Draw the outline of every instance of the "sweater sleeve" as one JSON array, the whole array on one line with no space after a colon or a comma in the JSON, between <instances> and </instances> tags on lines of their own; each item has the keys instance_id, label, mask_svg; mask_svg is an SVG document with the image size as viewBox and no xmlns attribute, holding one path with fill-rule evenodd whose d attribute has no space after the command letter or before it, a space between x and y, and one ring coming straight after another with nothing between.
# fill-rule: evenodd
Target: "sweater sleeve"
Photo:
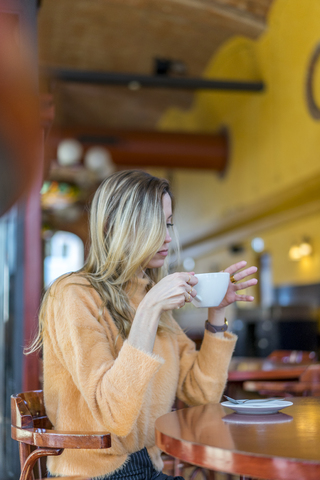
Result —
<instances>
[{"instance_id":1,"label":"sweater sleeve","mask_svg":"<svg viewBox=\"0 0 320 480\"><path fill-rule=\"evenodd\" d=\"M105 329L99 321L99 305L102 299L92 287L70 284L66 284L62 279L61 286L55 289L54 295L50 297L47 306L47 328L46 335L50 335L51 345L63 368L67 369L72 380L95 418L106 430L119 436L125 436L129 434L140 412L148 385L163 363L163 359L155 355L144 352L131 346L125 341L117 357L112 355ZM112 321L109 314L105 313L108 322Z\"/></svg>"},{"instance_id":2,"label":"sweater sleeve","mask_svg":"<svg viewBox=\"0 0 320 480\"><path fill-rule=\"evenodd\" d=\"M205 330L203 341L200 350L196 351L194 342L187 337L181 330L178 340L180 355L180 370L179 381L177 391L177 397L189 405L195 405L219 402L227 381L228 373L228 368L237 338L234 334L225 332L224 337L220 338Z\"/></svg>"}]
</instances>

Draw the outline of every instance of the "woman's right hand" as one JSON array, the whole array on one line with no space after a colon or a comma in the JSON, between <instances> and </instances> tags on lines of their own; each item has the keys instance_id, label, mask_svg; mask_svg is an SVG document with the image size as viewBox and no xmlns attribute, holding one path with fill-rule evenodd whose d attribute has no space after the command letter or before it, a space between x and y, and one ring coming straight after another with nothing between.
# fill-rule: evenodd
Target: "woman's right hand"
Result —
<instances>
[{"instance_id":1,"label":"woman's right hand","mask_svg":"<svg viewBox=\"0 0 320 480\"><path fill-rule=\"evenodd\" d=\"M135 347L143 350L147 352L152 352L160 318L162 312L179 308L183 306L187 302L191 302L193 297L195 297L197 293L193 287L198 283L198 279L194 276L194 272L182 272L172 274L165 277L154 286L150 290L145 296L138 306L130 331L128 339L129 344Z\"/></svg>"},{"instance_id":2,"label":"woman's right hand","mask_svg":"<svg viewBox=\"0 0 320 480\"><path fill-rule=\"evenodd\" d=\"M141 303L143 303L146 308L155 308L160 315L164 311L176 309L183 307L186 302L191 302L193 298L198 294L194 288L194 286L198 283L198 279L194 276L194 272L179 272L166 276L153 287L150 290L146 295Z\"/></svg>"}]
</instances>

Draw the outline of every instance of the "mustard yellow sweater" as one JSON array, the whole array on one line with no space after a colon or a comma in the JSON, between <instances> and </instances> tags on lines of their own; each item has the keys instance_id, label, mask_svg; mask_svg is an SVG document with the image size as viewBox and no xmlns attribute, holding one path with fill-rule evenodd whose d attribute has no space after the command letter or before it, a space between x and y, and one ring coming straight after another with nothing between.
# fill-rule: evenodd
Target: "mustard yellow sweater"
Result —
<instances>
[{"instance_id":1,"label":"mustard yellow sweater","mask_svg":"<svg viewBox=\"0 0 320 480\"><path fill-rule=\"evenodd\" d=\"M125 463L129 454L146 447L156 470L160 471L163 466L159 450L155 444L154 422L158 417L170 411L176 396L189 405L196 405L219 401L226 383L228 366L236 341L235 335L225 333L225 338L217 338L206 330L200 351L196 352L194 344L181 330L175 335L157 335L152 355L135 348L120 338L116 327L108 311L104 310L102 318L98 321L101 298L84 278L74 274L63 279L54 285L46 307L47 327L44 338L44 392L46 409L51 422L57 430L111 432L112 448L100 450L65 450L61 456L48 458L48 468L52 475L80 475L92 477L102 476L119 468ZM131 302L135 309L145 294L147 280L141 279Z\"/></svg>"}]
</instances>

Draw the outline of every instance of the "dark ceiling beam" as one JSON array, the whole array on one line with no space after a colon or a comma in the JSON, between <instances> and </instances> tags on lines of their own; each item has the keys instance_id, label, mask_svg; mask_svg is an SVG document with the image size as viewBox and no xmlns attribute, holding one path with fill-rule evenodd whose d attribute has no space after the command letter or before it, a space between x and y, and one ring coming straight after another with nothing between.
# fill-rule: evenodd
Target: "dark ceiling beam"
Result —
<instances>
[{"instance_id":1,"label":"dark ceiling beam","mask_svg":"<svg viewBox=\"0 0 320 480\"><path fill-rule=\"evenodd\" d=\"M226 133L212 134L195 134L152 131L96 130L77 127L51 131L48 141L50 149L50 159L55 159L58 143L65 138L74 138L80 141L85 150L94 145L105 146L110 153L113 161L119 168L149 167L160 168L207 169L222 172L226 169L228 154L228 138Z\"/></svg>"},{"instance_id":2,"label":"dark ceiling beam","mask_svg":"<svg viewBox=\"0 0 320 480\"><path fill-rule=\"evenodd\" d=\"M109 85L126 86L133 89L138 89L141 87L178 89L199 90L223 90L243 92L262 92L265 87L263 82L259 81L255 82L245 81L223 80L209 80L198 78L173 77L162 75L143 75L131 73L121 73L75 70L59 68L46 68L41 72L46 76L62 81L80 83L87 83L101 85Z\"/></svg>"}]
</instances>

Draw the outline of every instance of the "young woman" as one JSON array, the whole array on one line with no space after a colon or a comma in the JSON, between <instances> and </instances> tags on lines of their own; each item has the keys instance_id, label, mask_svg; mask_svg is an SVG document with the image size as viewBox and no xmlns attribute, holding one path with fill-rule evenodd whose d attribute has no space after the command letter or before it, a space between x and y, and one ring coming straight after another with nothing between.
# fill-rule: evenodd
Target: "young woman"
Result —
<instances>
[{"instance_id":1,"label":"young woman","mask_svg":"<svg viewBox=\"0 0 320 480\"><path fill-rule=\"evenodd\" d=\"M163 464L154 437L154 423L157 418L170 410L176 397L191 405L219 402L226 383L228 366L237 338L225 330L225 307L237 300L252 302L253 296L237 295L237 291L257 283L256 279L247 280L246 277L256 272L256 267L244 269L246 262L241 262L226 269L239 284L230 282L226 296L219 307L209 309L207 326L200 352L196 351L194 343L184 334L172 317L172 310L182 307L196 295L197 280L193 272L182 272L166 275L166 262L173 224L172 209L172 197L168 182L141 171L122 171L112 175L103 182L95 194L91 209L91 246L85 266L78 272L64 276L57 280L47 292L41 308L39 336L33 346L34 351L43 341L44 353L44 390L46 409L55 429L71 431L103 431L112 433L112 448L104 450L65 450L61 456L48 458L48 469L53 476L77 475L115 479L123 477L139 480L146 478L166 478L161 472Z\"/></svg>"}]
</instances>

